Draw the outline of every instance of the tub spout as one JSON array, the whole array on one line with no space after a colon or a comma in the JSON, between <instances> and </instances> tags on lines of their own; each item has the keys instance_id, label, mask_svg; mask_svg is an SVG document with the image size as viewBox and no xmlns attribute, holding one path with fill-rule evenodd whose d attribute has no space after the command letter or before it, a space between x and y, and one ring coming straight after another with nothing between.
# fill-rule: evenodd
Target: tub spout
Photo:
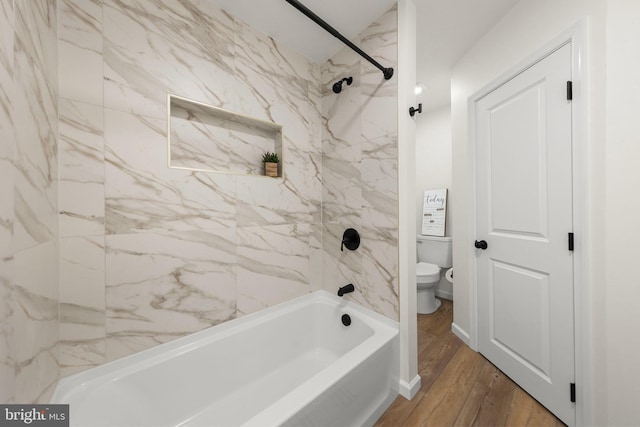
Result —
<instances>
[{"instance_id":1,"label":"tub spout","mask_svg":"<svg viewBox=\"0 0 640 427\"><path fill-rule=\"evenodd\" d=\"M338 291L338 296L342 297L344 294L354 292L355 288L353 284L348 284L344 286L339 288Z\"/></svg>"}]
</instances>

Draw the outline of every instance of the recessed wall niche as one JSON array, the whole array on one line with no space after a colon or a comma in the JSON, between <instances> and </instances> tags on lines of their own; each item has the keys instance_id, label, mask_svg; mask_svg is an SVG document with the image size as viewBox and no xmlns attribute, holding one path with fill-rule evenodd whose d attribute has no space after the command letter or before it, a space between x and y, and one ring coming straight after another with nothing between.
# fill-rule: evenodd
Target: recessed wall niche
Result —
<instances>
[{"instance_id":1,"label":"recessed wall niche","mask_svg":"<svg viewBox=\"0 0 640 427\"><path fill-rule=\"evenodd\" d=\"M173 168L220 173L252 175L264 175L262 156L267 151L277 153L280 159L278 177L283 177L282 144L282 125L247 116L195 101L168 94L168 151L169 167Z\"/></svg>"}]
</instances>

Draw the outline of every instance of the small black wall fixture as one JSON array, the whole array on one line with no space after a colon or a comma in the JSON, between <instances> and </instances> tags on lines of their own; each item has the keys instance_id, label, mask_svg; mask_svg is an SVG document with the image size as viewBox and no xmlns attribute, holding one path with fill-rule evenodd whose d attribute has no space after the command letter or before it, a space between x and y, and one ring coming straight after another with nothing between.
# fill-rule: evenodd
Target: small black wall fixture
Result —
<instances>
[{"instance_id":1,"label":"small black wall fixture","mask_svg":"<svg viewBox=\"0 0 640 427\"><path fill-rule=\"evenodd\" d=\"M337 94L341 92L342 90L342 86L343 82L346 82L347 86L351 85L353 81L353 77L346 77L337 82L333 84L333 92Z\"/></svg>"},{"instance_id":2,"label":"small black wall fixture","mask_svg":"<svg viewBox=\"0 0 640 427\"><path fill-rule=\"evenodd\" d=\"M358 249L360 242L360 238L359 233L354 228L349 228L344 231L343 236L341 247L341 251L344 251L344 247L352 251Z\"/></svg>"},{"instance_id":3,"label":"small black wall fixture","mask_svg":"<svg viewBox=\"0 0 640 427\"><path fill-rule=\"evenodd\" d=\"M409 113L411 117L414 117L416 113L422 113L422 103L419 103L417 109L413 107L410 107L409 109Z\"/></svg>"},{"instance_id":4,"label":"small black wall fixture","mask_svg":"<svg viewBox=\"0 0 640 427\"><path fill-rule=\"evenodd\" d=\"M325 21L297 0L286 0L287 2L316 23L332 35L337 38L381 71L383 72L385 80L391 79L394 73L394 69L390 67L388 68L384 67L379 63L346 38Z\"/></svg>"}]
</instances>

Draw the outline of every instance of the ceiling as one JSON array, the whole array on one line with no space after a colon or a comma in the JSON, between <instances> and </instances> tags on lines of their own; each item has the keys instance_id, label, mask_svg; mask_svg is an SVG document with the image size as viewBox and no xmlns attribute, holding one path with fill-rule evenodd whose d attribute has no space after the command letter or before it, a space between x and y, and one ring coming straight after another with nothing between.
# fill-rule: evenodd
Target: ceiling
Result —
<instances>
[{"instance_id":1,"label":"ceiling","mask_svg":"<svg viewBox=\"0 0 640 427\"><path fill-rule=\"evenodd\" d=\"M456 61L512 7L520 0L414 0L417 8L417 78L426 88L420 99L426 110L449 104L451 71ZM258 29L317 63L321 64L343 47L341 42L314 23L284 0L210 0L213 4ZM302 3L349 39L353 38L392 6L397 0L301 0Z\"/></svg>"},{"instance_id":2,"label":"ceiling","mask_svg":"<svg viewBox=\"0 0 640 427\"><path fill-rule=\"evenodd\" d=\"M425 86L425 90L421 96L420 100L427 111L450 103L450 88L451 74L454 64L520 0L414 0L417 7L417 80Z\"/></svg>"}]
</instances>

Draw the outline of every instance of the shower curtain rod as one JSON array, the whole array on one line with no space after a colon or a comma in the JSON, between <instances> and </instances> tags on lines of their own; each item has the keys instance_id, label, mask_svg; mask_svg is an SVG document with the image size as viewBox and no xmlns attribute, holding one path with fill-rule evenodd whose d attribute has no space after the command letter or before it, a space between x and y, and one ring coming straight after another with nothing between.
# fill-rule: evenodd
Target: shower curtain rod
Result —
<instances>
[{"instance_id":1,"label":"shower curtain rod","mask_svg":"<svg viewBox=\"0 0 640 427\"><path fill-rule=\"evenodd\" d=\"M387 81L394 75L394 69L390 67L388 68L384 67L379 63L340 33L325 21L304 5L297 0L286 0L287 2L316 23L332 35L337 38L384 73L384 77Z\"/></svg>"}]
</instances>

